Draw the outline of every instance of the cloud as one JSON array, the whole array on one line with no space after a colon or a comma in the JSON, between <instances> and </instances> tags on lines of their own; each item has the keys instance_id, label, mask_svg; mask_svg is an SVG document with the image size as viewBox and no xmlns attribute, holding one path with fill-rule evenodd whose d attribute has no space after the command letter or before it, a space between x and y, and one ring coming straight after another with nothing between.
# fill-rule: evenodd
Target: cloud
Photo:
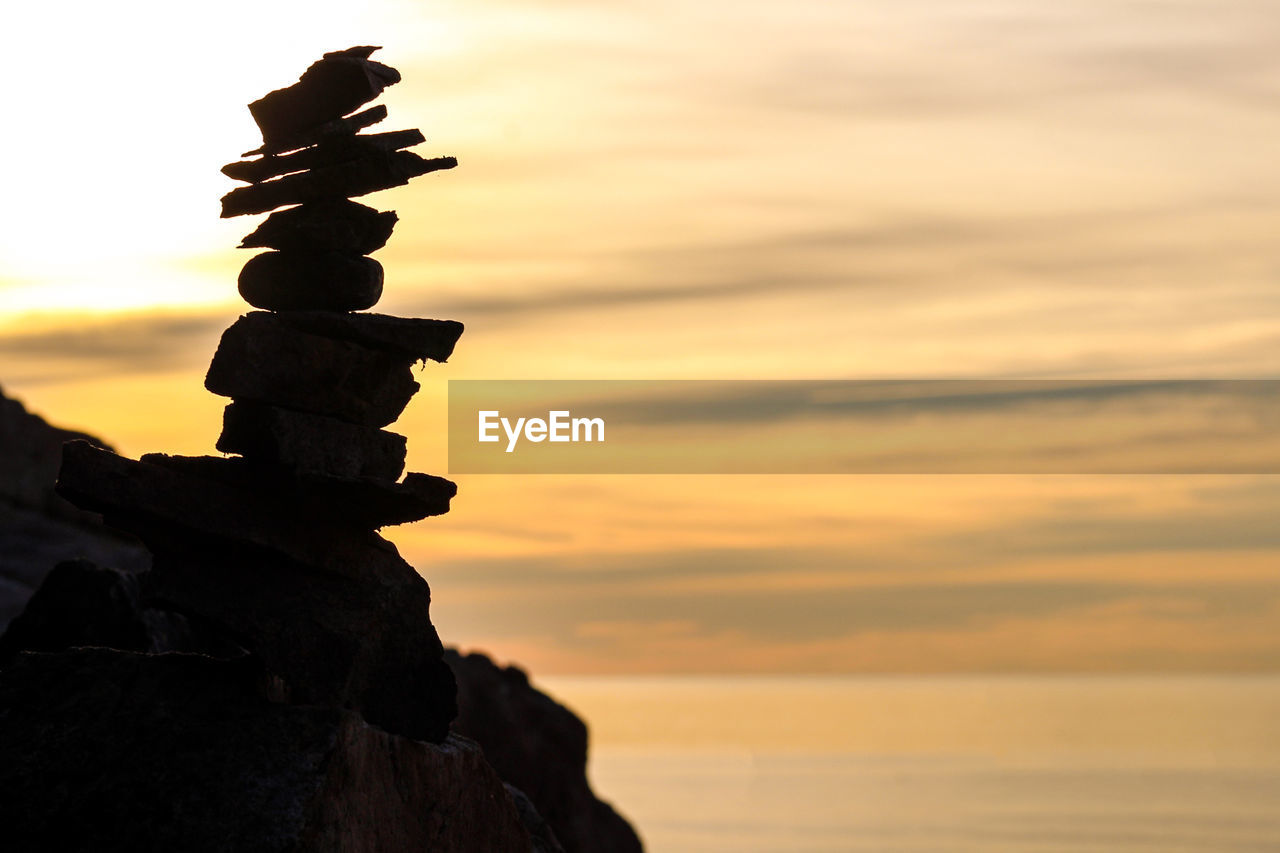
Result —
<instances>
[{"instance_id":1,"label":"cloud","mask_svg":"<svg viewBox=\"0 0 1280 853\"><path fill-rule=\"evenodd\" d=\"M130 314L117 318L57 319L31 330L12 325L0 331L0 355L10 357L5 379L31 384L71 380L100 375L142 374L192 368L212 356L222 329L234 319L223 312L190 314Z\"/></svg>"}]
</instances>

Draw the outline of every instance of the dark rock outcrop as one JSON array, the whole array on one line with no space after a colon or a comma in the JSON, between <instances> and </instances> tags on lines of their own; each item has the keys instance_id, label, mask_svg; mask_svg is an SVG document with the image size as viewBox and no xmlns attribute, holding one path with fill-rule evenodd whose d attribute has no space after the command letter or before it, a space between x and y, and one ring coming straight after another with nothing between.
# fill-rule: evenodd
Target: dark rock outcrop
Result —
<instances>
[{"instance_id":1,"label":"dark rock outcrop","mask_svg":"<svg viewBox=\"0 0 1280 853\"><path fill-rule=\"evenodd\" d=\"M245 239L277 250L250 261L240 282L245 295L273 311L247 314L224 333L205 381L209 391L231 397L218 446L241 458L145 455L135 462L83 439L65 443L57 491L81 509L67 512L79 524L102 520L146 545L151 568L136 574L83 562L61 563L0 641L0 808L7 850L560 851L559 833L626 853L639 843L601 817L614 814L585 789L585 729L567 739L568 794L557 796L548 780L529 798L506 786L473 743L449 731L457 710L457 685L430 617L431 588L377 530L447 512L457 487L445 478L404 471L405 439L380 429L395 420L418 388L411 371L415 362L448 359L463 329L460 323L346 313L352 307L371 307L381 293L381 266L364 255L385 243L396 217L349 202L346 198L403 183L416 175L456 165L454 158L425 159L399 149L422 141L417 130L358 137L359 130L386 117L380 106L347 116L400 77L362 47L325 55L296 84L255 101L251 109L263 132L262 158L226 168L252 183L224 197L224 217L300 203ZM0 507L45 515L60 506L46 489L37 497L5 498ZM537 814L540 800L562 810L554 822ZM523 736L520 745L494 752L533 757ZM587 809L585 818L567 814L574 803ZM547 729L559 744L565 722Z\"/></svg>"},{"instance_id":2,"label":"dark rock outcrop","mask_svg":"<svg viewBox=\"0 0 1280 853\"><path fill-rule=\"evenodd\" d=\"M633 851L641 849L634 832L608 805L599 801L589 789L584 770L587 741L586 727L570 711L533 687L519 669L499 667L480 654L460 655L448 649L444 655L457 675L460 712L453 729L477 741L506 783L535 851ZM63 651L78 645L96 645L140 651L190 650L226 657L244 653L205 629L201 623L158 608L142 606L139 591L147 576L136 580L122 573L82 564L68 564L51 574L24 614L0 640L0 667L19 650ZM537 803L509 783L518 778L536 792ZM562 849L556 833L562 830L569 840ZM554 823L539 813L555 814Z\"/></svg>"},{"instance_id":3,"label":"dark rock outcrop","mask_svg":"<svg viewBox=\"0 0 1280 853\"><path fill-rule=\"evenodd\" d=\"M453 730L478 742L503 779L523 791L554 831L567 853L639 853L644 848L634 830L611 806L595 797L586 778L588 735L586 726L569 710L532 686L524 672L514 667L499 667L481 653L462 654L448 649L446 659L458 678L458 714Z\"/></svg>"},{"instance_id":4,"label":"dark rock outcrop","mask_svg":"<svg viewBox=\"0 0 1280 853\"><path fill-rule=\"evenodd\" d=\"M372 727L354 712L330 707L272 703L266 699L267 675L251 657L231 661L181 654L149 655L103 649L82 649L58 654L23 653L0 673L0 814L7 850L98 853L155 851L271 853L289 851L432 851L436 853L528 853L534 846L509 793L473 743L453 735L436 745L396 736Z\"/></svg>"},{"instance_id":5,"label":"dark rock outcrop","mask_svg":"<svg viewBox=\"0 0 1280 853\"><path fill-rule=\"evenodd\" d=\"M77 508L56 494L53 488L60 462L63 442L80 439L102 448L106 444L83 433L55 428L0 392L0 630L19 613L49 571L60 562L81 558L138 570L148 567L151 557L135 539L103 528L97 515Z\"/></svg>"},{"instance_id":6,"label":"dark rock outcrop","mask_svg":"<svg viewBox=\"0 0 1280 853\"><path fill-rule=\"evenodd\" d=\"M144 605L139 574L99 566L84 560L74 560L58 564L45 578L20 615L13 619L0 637L0 667L10 661L20 651L58 652L77 646L94 646L142 652L179 651L233 657L243 654L243 650L189 619L174 612Z\"/></svg>"}]
</instances>

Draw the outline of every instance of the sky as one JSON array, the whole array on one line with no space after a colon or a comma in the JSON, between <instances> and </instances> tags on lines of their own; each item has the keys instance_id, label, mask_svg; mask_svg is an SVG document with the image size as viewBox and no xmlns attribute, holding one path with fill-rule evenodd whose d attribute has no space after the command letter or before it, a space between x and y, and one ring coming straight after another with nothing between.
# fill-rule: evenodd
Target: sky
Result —
<instances>
[{"instance_id":1,"label":"sky","mask_svg":"<svg viewBox=\"0 0 1280 853\"><path fill-rule=\"evenodd\" d=\"M260 141L244 104L291 81L323 51L374 43L405 80L386 92L387 130L421 127L423 156L457 155L460 167L366 199L401 216L395 235L376 256L387 268L383 313L456 319L468 326L453 359L419 374L423 389L395 428L410 438L410 469L445 474L446 379L1268 379L1280 374L1280 176L1273 143L1280 131L1280 37L1271 3L1230 0L742 2L670 0L159 4L26 5L15 16L7 110L18 130L0 140L6 195L0 210L0 387L58 424L96 432L124 452L212 453L225 401L203 390L202 379L221 331L241 312L234 277L250 253L233 248L261 217L219 220L217 199L235 185L217 170ZM461 475L453 513L387 533L434 587L433 618L445 640L547 673L1273 671L1280 667L1280 477L1239 476L960 475Z\"/></svg>"}]
</instances>

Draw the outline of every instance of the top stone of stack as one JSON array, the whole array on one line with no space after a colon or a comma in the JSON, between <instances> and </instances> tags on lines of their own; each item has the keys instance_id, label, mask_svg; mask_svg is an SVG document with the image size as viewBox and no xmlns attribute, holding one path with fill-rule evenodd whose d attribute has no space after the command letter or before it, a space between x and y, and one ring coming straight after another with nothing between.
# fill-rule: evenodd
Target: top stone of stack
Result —
<instances>
[{"instance_id":1,"label":"top stone of stack","mask_svg":"<svg viewBox=\"0 0 1280 853\"><path fill-rule=\"evenodd\" d=\"M245 156L258 156L223 166L224 175L245 183L221 198L223 218L276 211L242 242L242 248L272 249L249 260L239 278L240 293L249 304L272 311L361 311L372 307L380 298L383 286L383 267L367 255L384 245L396 223L396 214L354 203L351 198L402 185L418 175L457 166L455 157L423 158L407 149L425 141L418 129L365 134L359 131L385 118L387 110L382 105L352 114L401 79L397 70L368 58L378 47L362 46L325 54L309 67L293 85L272 92L248 105L265 143Z\"/></svg>"},{"instance_id":2,"label":"top stone of stack","mask_svg":"<svg viewBox=\"0 0 1280 853\"><path fill-rule=\"evenodd\" d=\"M285 88L273 91L248 106L262 133L264 142L261 154L275 153L303 146L326 124L344 116L377 97L388 86L401 82L400 74L395 69L368 58L379 48L372 46L359 46L340 51L327 53L304 72L297 83Z\"/></svg>"}]
</instances>

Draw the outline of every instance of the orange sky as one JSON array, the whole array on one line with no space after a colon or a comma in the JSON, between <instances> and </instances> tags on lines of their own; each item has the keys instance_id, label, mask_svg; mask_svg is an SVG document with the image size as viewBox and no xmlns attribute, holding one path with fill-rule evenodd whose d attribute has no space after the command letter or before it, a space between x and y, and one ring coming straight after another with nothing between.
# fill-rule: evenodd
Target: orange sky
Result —
<instances>
[{"instance_id":1,"label":"orange sky","mask_svg":"<svg viewBox=\"0 0 1280 853\"><path fill-rule=\"evenodd\" d=\"M1280 372L1280 170L1274 168L1280 57L1270 4L1234 0L1161 6L1124 2L892 3L480 2L464 3L223 3L202 8L128 2L18 11L13 66L24 70L6 108L22 128L0 140L7 169L0 248L0 384L53 421L98 432L125 452L211 453L223 403L201 387L219 333L240 311L234 276L249 254L233 248L258 217L219 221L217 199L233 185L217 168L257 143L245 103L293 79L321 51L375 43L406 80L387 92L388 128L422 127L425 155L456 154L462 166L372 198L402 219L386 250L387 292L379 311L460 319L469 327L452 362L422 374L424 389L401 421L415 469L444 473L445 378L1273 378ZM390 534L433 584L442 635L549 672L1084 670L1274 670L1280 662L1279 481L1274 477L462 477L453 514Z\"/></svg>"}]
</instances>

